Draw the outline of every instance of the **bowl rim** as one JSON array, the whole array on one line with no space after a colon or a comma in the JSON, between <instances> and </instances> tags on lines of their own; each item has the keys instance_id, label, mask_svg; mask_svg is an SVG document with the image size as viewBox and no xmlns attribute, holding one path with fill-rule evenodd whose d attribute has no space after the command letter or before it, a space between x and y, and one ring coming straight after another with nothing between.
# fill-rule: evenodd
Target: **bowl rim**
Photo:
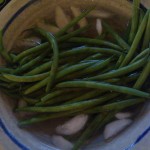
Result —
<instances>
[{"instance_id":1,"label":"bowl rim","mask_svg":"<svg viewBox=\"0 0 150 150\"><path fill-rule=\"evenodd\" d=\"M26 2L11 16L8 20L3 27L3 36L9 27L13 22L16 18L17 17L25 10L31 5L34 4L34 3L40 1L38 0L26 0ZM10 130L9 132L9 128L8 130L1 118L0 119L0 129L2 129L2 130L13 143L19 148L23 150L31 150L21 142L15 137L16 136L12 134ZM133 141L133 142L131 145L127 146L127 148L123 150L130 150L134 148L136 144L137 145L140 141L142 141L146 135L150 132L150 125L148 128L144 130L144 132L139 135L135 141ZM141 3L141 7L145 9L146 9L142 4ZM12 2L11 1L7 4L10 5L11 5ZM5 8L1 10L3 12ZM131 1L133 0L129 0ZM6 7L8 7L7 5Z\"/></svg>"}]
</instances>

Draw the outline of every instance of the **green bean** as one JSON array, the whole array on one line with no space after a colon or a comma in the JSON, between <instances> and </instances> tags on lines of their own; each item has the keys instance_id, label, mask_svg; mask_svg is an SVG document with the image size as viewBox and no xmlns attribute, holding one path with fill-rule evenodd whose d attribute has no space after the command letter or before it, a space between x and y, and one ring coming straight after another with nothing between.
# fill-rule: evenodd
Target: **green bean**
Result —
<instances>
[{"instance_id":1,"label":"green bean","mask_svg":"<svg viewBox=\"0 0 150 150\"><path fill-rule=\"evenodd\" d=\"M97 54L95 54L88 57L83 60L87 60L96 59L98 58L99 59L103 57L104 57L104 55L99 53Z\"/></svg>"},{"instance_id":2,"label":"green bean","mask_svg":"<svg viewBox=\"0 0 150 150\"><path fill-rule=\"evenodd\" d=\"M74 31L59 38L58 37L58 42L63 42L69 39L82 33L83 32L85 32L88 28L89 30L90 25L86 25L86 26L78 29Z\"/></svg>"},{"instance_id":3,"label":"green bean","mask_svg":"<svg viewBox=\"0 0 150 150\"><path fill-rule=\"evenodd\" d=\"M16 109L16 111L22 111L37 112L61 112L75 109L78 110L82 110L88 108L90 108L97 105L107 101L117 96L119 94L114 93L110 93L110 94L105 95L97 99L88 100L88 101L81 102L70 104L57 106L45 107L27 107Z\"/></svg>"},{"instance_id":4,"label":"green bean","mask_svg":"<svg viewBox=\"0 0 150 150\"><path fill-rule=\"evenodd\" d=\"M61 28L59 32L54 35L57 37L58 37L64 34L65 33L71 28L75 25L83 18L89 14L94 8L95 7L91 7L91 8L83 12L77 17L75 18L68 24L63 28L62 29Z\"/></svg>"},{"instance_id":5,"label":"green bean","mask_svg":"<svg viewBox=\"0 0 150 150\"><path fill-rule=\"evenodd\" d=\"M83 75L87 74L100 70L110 64L110 63L113 59L113 57L111 57L105 60L99 61L91 66L88 67L81 71L80 74Z\"/></svg>"},{"instance_id":6,"label":"green bean","mask_svg":"<svg viewBox=\"0 0 150 150\"><path fill-rule=\"evenodd\" d=\"M127 27L125 31L125 36L124 34L125 38L124 37L125 41L128 41L131 28L131 21L130 19L127 25Z\"/></svg>"},{"instance_id":7,"label":"green bean","mask_svg":"<svg viewBox=\"0 0 150 150\"><path fill-rule=\"evenodd\" d=\"M4 77L9 80L15 82L19 82L20 83L24 82L25 83L30 82L34 82L42 80L46 78L47 76L48 78L49 73L45 73L41 74L32 76L19 76L8 74L3 74Z\"/></svg>"},{"instance_id":8,"label":"green bean","mask_svg":"<svg viewBox=\"0 0 150 150\"><path fill-rule=\"evenodd\" d=\"M59 79L66 75L70 73L74 73L72 72L80 70L92 64L94 63L92 62L88 63L85 63L74 65L62 70L63 71L58 72L57 77L56 75L56 79ZM29 94L45 86L48 81L48 78L44 79L43 81L41 81L38 83L25 90L24 92L25 96L27 94Z\"/></svg>"},{"instance_id":9,"label":"green bean","mask_svg":"<svg viewBox=\"0 0 150 150\"><path fill-rule=\"evenodd\" d=\"M40 115L33 117L30 119L29 119L22 121L19 122L19 126L24 126L32 124L41 122L52 119L57 118L59 118L72 115L76 112L78 111L76 110L70 110L70 111L58 113L53 113L44 115Z\"/></svg>"},{"instance_id":10,"label":"green bean","mask_svg":"<svg viewBox=\"0 0 150 150\"><path fill-rule=\"evenodd\" d=\"M105 116L101 114L99 115L98 115L91 121L93 122L90 122L89 126L88 126L79 138L75 143L72 150L76 150L80 149L80 148L86 141L87 140L90 138L93 133L93 132L97 131L97 130L99 127L101 123L104 119Z\"/></svg>"},{"instance_id":11,"label":"green bean","mask_svg":"<svg viewBox=\"0 0 150 150\"><path fill-rule=\"evenodd\" d=\"M0 73L12 73L13 71L13 69L1 67L0 69Z\"/></svg>"},{"instance_id":12,"label":"green bean","mask_svg":"<svg viewBox=\"0 0 150 150\"><path fill-rule=\"evenodd\" d=\"M103 25L106 30L107 31L112 34L115 39L120 46L125 50L128 50L130 48L128 44L114 31L109 25L104 22L103 21Z\"/></svg>"},{"instance_id":13,"label":"green bean","mask_svg":"<svg viewBox=\"0 0 150 150\"><path fill-rule=\"evenodd\" d=\"M28 76L32 75L35 75L41 73L50 69L51 67L52 62L50 61L48 62L47 62L41 65L27 73L24 75L30 75Z\"/></svg>"},{"instance_id":14,"label":"green bean","mask_svg":"<svg viewBox=\"0 0 150 150\"><path fill-rule=\"evenodd\" d=\"M33 92L38 90L45 86L46 86L46 85L48 81L48 77L43 80L28 88L22 93L25 95L29 95L27 94L33 93Z\"/></svg>"},{"instance_id":15,"label":"green bean","mask_svg":"<svg viewBox=\"0 0 150 150\"><path fill-rule=\"evenodd\" d=\"M52 87L53 86L56 75L58 69L59 57L59 51L57 42L54 36L50 33L45 31L45 30L38 28L36 28L35 31L36 31L47 39L49 43L50 46L51 44L53 51L53 59L51 69L50 74L46 88L46 92L49 92Z\"/></svg>"},{"instance_id":16,"label":"green bean","mask_svg":"<svg viewBox=\"0 0 150 150\"><path fill-rule=\"evenodd\" d=\"M75 65L73 65L65 69L60 71L57 75L57 79L60 79L66 75L74 72L79 71L86 68L87 67L88 67L96 63L92 61L92 62L83 63Z\"/></svg>"},{"instance_id":17,"label":"green bean","mask_svg":"<svg viewBox=\"0 0 150 150\"><path fill-rule=\"evenodd\" d=\"M144 68L142 72L134 85L133 88L138 89L140 89L143 85L147 78L149 77L150 73L150 56L147 63L147 64Z\"/></svg>"},{"instance_id":18,"label":"green bean","mask_svg":"<svg viewBox=\"0 0 150 150\"><path fill-rule=\"evenodd\" d=\"M12 61L11 57L10 56L6 50L5 49L3 45L3 34L2 36L3 33L2 32L4 31L0 30L0 53L3 58L9 63L13 62Z\"/></svg>"},{"instance_id":19,"label":"green bean","mask_svg":"<svg viewBox=\"0 0 150 150\"><path fill-rule=\"evenodd\" d=\"M144 10L140 9L139 22L139 27L141 23L145 15L145 14Z\"/></svg>"},{"instance_id":20,"label":"green bean","mask_svg":"<svg viewBox=\"0 0 150 150\"><path fill-rule=\"evenodd\" d=\"M9 83L10 81L2 76L1 74L0 77L0 81L7 82Z\"/></svg>"},{"instance_id":21,"label":"green bean","mask_svg":"<svg viewBox=\"0 0 150 150\"><path fill-rule=\"evenodd\" d=\"M34 59L32 60L20 67L15 70L14 70L13 74L19 74L24 72L28 70L33 67L33 66L39 64L37 63L41 63L39 62L43 60L42 59L46 56L47 52L45 52L41 55L40 55Z\"/></svg>"},{"instance_id":22,"label":"green bean","mask_svg":"<svg viewBox=\"0 0 150 150\"><path fill-rule=\"evenodd\" d=\"M111 83L122 83L122 80L124 84L125 82L125 84L133 81L138 80L136 79L140 76L139 75L138 73L133 73L135 74L132 74L126 77L126 76L122 78L113 78L105 80L104 81L104 82Z\"/></svg>"},{"instance_id":23,"label":"green bean","mask_svg":"<svg viewBox=\"0 0 150 150\"><path fill-rule=\"evenodd\" d=\"M23 100L29 104L30 105L34 105L40 101L38 99L34 99L27 97L23 97L22 100Z\"/></svg>"},{"instance_id":24,"label":"green bean","mask_svg":"<svg viewBox=\"0 0 150 150\"><path fill-rule=\"evenodd\" d=\"M147 55L149 55L150 53L150 51L148 47L147 49L146 49L136 56L130 63L130 64L134 63Z\"/></svg>"},{"instance_id":25,"label":"green bean","mask_svg":"<svg viewBox=\"0 0 150 150\"><path fill-rule=\"evenodd\" d=\"M93 135L91 134L93 134L99 130L114 118L115 114L116 113L110 113L108 114L100 114L95 117L92 122L91 121L89 125L85 130L84 132L83 130L83 133L75 143L73 149L71 150L76 150L80 149L80 148L86 141L87 140Z\"/></svg>"},{"instance_id":26,"label":"green bean","mask_svg":"<svg viewBox=\"0 0 150 150\"><path fill-rule=\"evenodd\" d=\"M33 75L41 73L48 70L50 67L51 69L51 66L52 62L48 62L46 63L41 65L27 73L24 75ZM62 58L66 56L66 57L71 55L74 56L75 56L75 51L77 50L72 49L74 50L69 50L65 52L62 52L60 55ZM60 62L63 63L64 63L63 60L67 61L66 60L68 61L70 59L63 58L65 59L61 59ZM87 50L82 50L82 48L81 48L82 53L84 53L84 51L85 51ZM71 62L73 59L74 58L71 58ZM80 57L78 56L76 59L77 59ZM81 59L77 61L79 61L82 59L80 58ZM81 53L81 52L77 52L80 53ZM83 55L86 56L85 54ZM79 49L78 51L80 51ZM90 51L92 51L91 49ZM92 57L91 55L90 57ZM83 57L82 58L83 60Z\"/></svg>"},{"instance_id":27,"label":"green bean","mask_svg":"<svg viewBox=\"0 0 150 150\"><path fill-rule=\"evenodd\" d=\"M119 68L121 64L125 57L125 55L120 55L120 56L116 64L116 68Z\"/></svg>"},{"instance_id":28,"label":"green bean","mask_svg":"<svg viewBox=\"0 0 150 150\"><path fill-rule=\"evenodd\" d=\"M121 65L121 67L122 67L128 64L131 60L136 51L138 46L143 34L144 33L148 18L149 14L149 12L148 10L141 24L137 33L131 46L128 52L128 53L125 58Z\"/></svg>"},{"instance_id":29,"label":"green bean","mask_svg":"<svg viewBox=\"0 0 150 150\"><path fill-rule=\"evenodd\" d=\"M143 50L149 46L150 40L150 12L149 15L148 20L145 32L143 41L142 50Z\"/></svg>"},{"instance_id":30,"label":"green bean","mask_svg":"<svg viewBox=\"0 0 150 150\"><path fill-rule=\"evenodd\" d=\"M98 90L94 91L88 92L80 96L69 101L63 104L69 104L82 101L86 100L99 96L105 92L103 91L96 91Z\"/></svg>"},{"instance_id":31,"label":"green bean","mask_svg":"<svg viewBox=\"0 0 150 150\"><path fill-rule=\"evenodd\" d=\"M122 75L124 75L134 71L140 68L146 63L147 59L147 57L144 58L134 63L129 65L115 70L110 70L112 71L99 75L88 78L83 79L85 80L101 80L108 79L121 76Z\"/></svg>"},{"instance_id":32,"label":"green bean","mask_svg":"<svg viewBox=\"0 0 150 150\"><path fill-rule=\"evenodd\" d=\"M132 106L137 105L137 104L145 102L147 100L140 98L136 98L134 99L130 99L117 102L116 102L109 104L108 104L94 108L86 111L84 113L90 114L91 113L97 113L106 111L121 110L125 109Z\"/></svg>"},{"instance_id":33,"label":"green bean","mask_svg":"<svg viewBox=\"0 0 150 150\"><path fill-rule=\"evenodd\" d=\"M40 52L44 49L47 49L49 45L47 41L46 43L44 43L35 47L29 49L24 51L18 55L17 56L14 60L14 62L18 62L19 61L23 58L31 54L38 53L36 52Z\"/></svg>"},{"instance_id":34,"label":"green bean","mask_svg":"<svg viewBox=\"0 0 150 150\"><path fill-rule=\"evenodd\" d=\"M106 60L98 61L92 65L82 70L79 71L81 72L77 72L73 73L66 77L62 78L62 80L69 80L74 78L78 78L88 74L91 73L96 72L94 71L99 71L103 68L110 64L110 62L111 62L113 57L107 59Z\"/></svg>"},{"instance_id":35,"label":"green bean","mask_svg":"<svg viewBox=\"0 0 150 150\"><path fill-rule=\"evenodd\" d=\"M64 89L60 90L59 90L52 92L51 93L46 95L47 96L42 97L41 101L44 102L54 97L61 95L61 94L66 92L66 89L62 90ZM67 93L69 91L71 91L67 89Z\"/></svg>"},{"instance_id":36,"label":"green bean","mask_svg":"<svg viewBox=\"0 0 150 150\"><path fill-rule=\"evenodd\" d=\"M26 57L25 57L21 60L19 64L22 66L22 65L26 65L25 64L33 59L33 57L34 56L30 55Z\"/></svg>"},{"instance_id":37,"label":"green bean","mask_svg":"<svg viewBox=\"0 0 150 150\"><path fill-rule=\"evenodd\" d=\"M10 53L10 56L13 61L16 57L16 54Z\"/></svg>"},{"instance_id":38,"label":"green bean","mask_svg":"<svg viewBox=\"0 0 150 150\"><path fill-rule=\"evenodd\" d=\"M65 52L62 52L60 55L60 57L64 57L65 56L66 57L71 55L75 55L85 53L89 53L87 52L94 53L98 53L115 55L119 55L119 57L122 53L113 49L105 48L91 47L90 47L83 46L79 47L69 50Z\"/></svg>"},{"instance_id":39,"label":"green bean","mask_svg":"<svg viewBox=\"0 0 150 150\"><path fill-rule=\"evenodd\" d=\"M64 93L63 96L61 95L58 96L50 99L46 101L42 101L42 102L35 105L36 106L48 106L53 104L57 104L68 101L72 100L72 99L82 95L84 92L82 91L78 92L80 91L72 93L67 92L69 93Z\"/></svg>"},{"instance_id":40,"label":"green bean","mask_svg":"<svg viewBox=\"0 0 150 150\"><path fill-rule=\"evenodd\" d=\"M44 102L57 96L59 96L64 93L72 92L76 92L79 90L75 88L70 88L72 89L68 88L70 89L66 88L64 89L59 89L50 93L51 94L46 94L45 96L41 98L41 101Z\"/></svg>"},{"instance_id":41,"label":"green bean","mask_svg":"<svg viewBox=\"0 0 150 150\"><path fill-rule=\"evenodd\" d=\"M107 46L114 49L122 51L122 48L119 46L113 43L103 40L89 38L75 37L68 40L70 42L79 43L88 44L100 46Z\"/></svg>"},{"instance_id":42,"label":"green bean","mask_svg":"<svg viewBox=\"0 0 150 150\"><path fill-rule=\"evenodd\" d=\"M131 45L133 41L137 32L138 28L139 21L139 17L140 13L139 14L140 4L140 0L134 0L133 3L133 7L132 11L133 9L132 15L133 13L132 18L131 31L130 30L129 41L128 41Z\"/></svg>"},{"instance_id":43,"label":"green bean","mask_svg":"<svg viewBox=\"0 0 150 150\"><path fill-rule=\"evenodd\" d=\"M93 81L70 81L66 82L63 82L58 84L56 87L62 88L71 87L91 88L98 89L102 90L113 91L126 94L142 97L149 98L150 96L150 94L145 92L141 91L131 88L123 86L119 86L106 83Z\"/></svg>"}]
</instances>

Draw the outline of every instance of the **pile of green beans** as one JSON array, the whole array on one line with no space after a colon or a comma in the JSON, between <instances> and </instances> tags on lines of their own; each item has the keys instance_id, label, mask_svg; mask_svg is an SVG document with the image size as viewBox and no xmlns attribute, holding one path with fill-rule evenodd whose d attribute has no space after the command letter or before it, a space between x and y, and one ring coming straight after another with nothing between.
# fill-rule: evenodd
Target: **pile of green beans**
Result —
<instances>
[{"instance_id":1,"label":"pile of green beans","mask_svg":"<svg viewBox=\"0 0 150 150\"><path fill-rule=\"evenodd\" d=\"M102 21L102 23L104 30L103 32L109 34L108 38L102 35L102 38L95 35L95 38L86 37L84 33L89 32L92 26L88 25L71 32L67 32L70 28L74 27L80 20L88 15L94 8L93 7L83 12L76 18L54 35L40 28L34 28L33 31L45 40L42 44L31 48L16 54L6 51L3 44L3 32L0 30L0 53L2 57L6 62L5 66L0 67L0 89L18 102L23 101L27 104L25 107L16 106L15 112L30 112L31 114L28 119L22 119L18 122L20 126L30 125L31 124L41 122L55 118L70 117L80 114L87 114L92 116L88 126L81 132L83 132L76 142L72 150L77 150L98 130L104 126L113 119L116 112L123 111L127 109L135 107L139 104L143 103L150 98L149 87L145 87L145 83L150 79L150 36L149 32L150 26L150 10L142 11L142 18L139 10L140 0L134 0L133 16L125 32L125 37L120 36L107 22Z\"/></svg>"}]
</instances>

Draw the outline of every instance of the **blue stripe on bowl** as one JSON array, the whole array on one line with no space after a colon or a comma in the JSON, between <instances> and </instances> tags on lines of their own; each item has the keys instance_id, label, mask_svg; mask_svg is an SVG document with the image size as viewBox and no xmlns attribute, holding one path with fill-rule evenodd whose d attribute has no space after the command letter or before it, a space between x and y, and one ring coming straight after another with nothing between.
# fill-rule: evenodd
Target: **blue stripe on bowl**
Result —
<instances>
[{"instance_id":1,"label":"blue stripe on bowl","mask_svg":"<svg viewBox=\"0 0 150 150\"><path fill-rule=\"evenodd\" d=\"M6 24L3 29L3 34L4 34L11 24L16 18L17 17L27 8L34 3L40 0L30 0L30 1L20 8L11 18Z\"/></svg>"},{"instance_id":2,"label":"blue stripe on bowl","mask_svg":"<svg viewBox=\"0 0 150 150\"><path fill-rule=\"evenodd\" d=\"M136 144L138 144L149 132L150 134L150 126L137 138L133 144L132 144L127 148L124 150L132 150Z\"/></svg>"},{"instance_id":3,"label":"blue stripe on bowl","mask_svg":"<svg viewBox=\"0 0 150 150\"><path fill-rule=\"evenodd\" d=\"M11 140L13 142L21 149L24 150L31 150L28 148L20 142L19 141L19 140L15 138L15 135L11 134L11 133L6 127L0 118L0 127L4 132Z\"/></svg>"},{"instance_id":4,"label":"blue stripe on bowl","mask_svg":"<svg viewBox=\"0 0 150 150\"><path fill-rule=\"evenodd\" d=\"M0 118L0 127L5 133L12 141L12 143L13 141L15 145L16 144L20 149L25 150L31 150L28 148L17 139L16 139L14 135L12 134L11 133L6 127ZM30 0L30 1L19 9L11 18L6 24L4 28L3 29L3 35L9 27L10 25L15 19L17 17L27 8L32 4L40 0ZM144 131L136 140L136 141L127 148L124 150L129 150L133 149L135 145L141 141L150 131L150 127Z\"/></svg>"}]
</instances>

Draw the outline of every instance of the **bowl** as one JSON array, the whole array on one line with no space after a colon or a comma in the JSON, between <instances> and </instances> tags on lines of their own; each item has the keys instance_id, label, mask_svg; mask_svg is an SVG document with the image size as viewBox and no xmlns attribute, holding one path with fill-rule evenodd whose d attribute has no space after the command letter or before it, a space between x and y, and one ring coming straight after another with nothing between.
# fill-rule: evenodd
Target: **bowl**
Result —
<instances>
[{"instance_id":1,"label":"bowl","mask_svg":"<svg viewBox=\"0 0 150 150\"><path fill-rule=\"evenodd\" d=\"M12 0L0 13L0 27L4 32L4 44L7 50L11 50L18 37L24 30L29 29L34 26L37 20L44 18L53 19L53 13L56 6L59 5L65 8L74 5L76 6L87 7L91 5L96 4L98 8L116 16L113 18L117 22L121 22L122 26L124 26L126 22L131 16L132 12L131 9L131 5L132 5L129 1L125 0L124 1L120 0L107 1L105 0L81 0L83 1L78 0L74 1L68 0L23 0L20 1L16 0ZM6 140L2 139L3 142L6 147L11 150L13 149L34 150L54 150L58 149L51 143L51 134L53 130L57 123L65 119L62 118L55 120L51 120L45 123L37 124L27 128L19 128L17 124L17 118L12 110L14 105L14 100L5 95L1 91L0 96L0 126L8 137L12 140L13 144L9 147ZM135 119L133 124L123 132L111 141L107 143L103 142L102 135L93 141L90 145L86 145L84 149L88 150L100 150L98 149L107 150L124 150L129 147L132 147L137 138L147 129L149 125L150 109L150 105L148 102L141 110L139 115ZM147 143L137 146L137 150L138 150L141 146L143 150L147 150ZM3 62L1 58L1 65Z\"/></svg>"}]
</instances>

